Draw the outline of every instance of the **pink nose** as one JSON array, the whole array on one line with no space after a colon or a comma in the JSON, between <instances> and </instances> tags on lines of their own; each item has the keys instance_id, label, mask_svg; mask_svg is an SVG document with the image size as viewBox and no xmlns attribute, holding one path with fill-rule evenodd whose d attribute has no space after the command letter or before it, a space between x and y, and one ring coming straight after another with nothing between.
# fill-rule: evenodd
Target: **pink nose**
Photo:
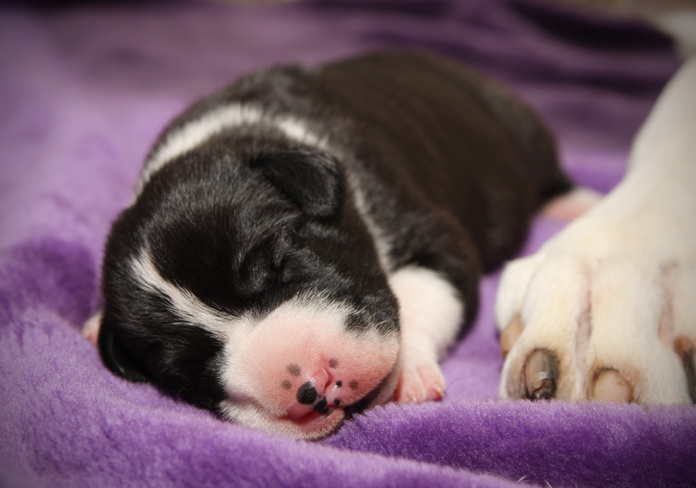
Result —
<instances>
[{"instance_id":1,"label":"pink nose","mask_svg":"<svg viewBox=\"0 0 696 488\"><path fill-rule=\"evenodd\" d=\"M289 417L295 419L299 419L313 412L325 415L329 413L331 408L334 408L340 405L340 399L338 398L339 388L334 382L330 373L323 368L321 368L314 373L310 378L297 389L296 400L291 406L288 412Z\"/></svg>"}]
</instances>

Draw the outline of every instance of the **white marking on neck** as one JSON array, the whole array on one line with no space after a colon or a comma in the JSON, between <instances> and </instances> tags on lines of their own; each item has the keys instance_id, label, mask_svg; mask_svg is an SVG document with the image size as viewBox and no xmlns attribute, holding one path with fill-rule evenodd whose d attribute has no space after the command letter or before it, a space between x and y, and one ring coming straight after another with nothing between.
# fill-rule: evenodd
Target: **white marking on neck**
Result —
<instances>
[{"instance_id":1,"label":"white marking on neck","mask_svg":"<svg viewBox=\"0 0 696 488\"><path fill-rule=\"evenodd\" d=\"M457 290L447 279L431 269L415 266L409 266L399 269L389 276L389 284L398 300L400 308L402 343L405 349L432 356L438 360L443 357L448 349L454 342L464 317L465 306Z\"/></svg>"},{"instance_id":2,"label":"white marking on neck","mask_svg":"<svg viewBox=\"0 0 696 488\"><path fill-rule=\"evenodd\" d=\"M367 203L365 194L359 182L355 176L348 175L347 181L353 195L356 208L366 226L375 246L380 266L383 272L388 273L392 270L392 264L389 255L392 245L382 228L377 224L370 213L371 209Z\"/></svg>"},{"instance_id":3,"label":"white marking on neck","mask_svg":"<svg viewBox=\"0 0 696 488\"><path fill-rule=\"evenodd\" d=\"M311 131L306 122L291 116L275 116L264 113L262 109L252 106L234 103L213 110L177 129L168 133L165 137L164 141L154 154L147 160L136 189L136 195L140 194L144 186L154 174L175 158L195 149L220 132L247 125L262 124L269 125L277 128L289 139L321 149L325 149L327 145L326 138L321 138Z\"/></svg>"},{"instance_id":4,"label":"white marking on neck","mask_svg":"<svg viewBox=\"0 0 696 488\"><path fill-rule=\"evenodd\" d=\"M189 291L178 287L161 276L155 266L147 252L144 252L130 262L133 274L141 286L153 291L167 299L172 304L172 311L184 321L193 325L198 325L219 336L226 337L230 335L231 331L238 329L231 322L244 319L237 319L216 310L205 304Z\"/></svg>"}]
</instances>

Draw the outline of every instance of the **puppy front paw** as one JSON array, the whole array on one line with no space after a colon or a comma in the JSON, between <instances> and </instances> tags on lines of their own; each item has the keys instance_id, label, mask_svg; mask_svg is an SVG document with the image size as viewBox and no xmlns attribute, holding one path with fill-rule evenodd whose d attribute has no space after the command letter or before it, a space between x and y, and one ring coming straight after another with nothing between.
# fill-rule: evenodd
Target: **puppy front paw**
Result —
<instances>
[{"instance_id":1,"label":"puppy front paw","mask_svg":"<svg viewBox=\"0 0 696 488\"><path fill-rule=\"evenodd\" d=\"M501 334L501 351L505 358L499 390L501 398L558 399L577 401L589 399L647 404L684 404L693 402L696 397L695 365L696 357L696 249L689 237L675 227L668 228L670 236L654 235L655 229L646 222L628 220L621 224L603 225L591 219L577 226L573 224L534 255L511 262L505 269L499 289L496 317Z\"/></svg>"},{"instance_id":2,"label":"puppy front paw","mask_svg":"<svg viewBox=\"0 0 696 488\"><path fill-rule=\"evenodd\" d=\"M407 354L402 363L398 382L394 397L395 401L402 402L418 403L426 401L433 401L438 400L444 397L446 385L445 379L441 370L436 360L425 357L412 357Z\"/></svg>"}]
</instances>

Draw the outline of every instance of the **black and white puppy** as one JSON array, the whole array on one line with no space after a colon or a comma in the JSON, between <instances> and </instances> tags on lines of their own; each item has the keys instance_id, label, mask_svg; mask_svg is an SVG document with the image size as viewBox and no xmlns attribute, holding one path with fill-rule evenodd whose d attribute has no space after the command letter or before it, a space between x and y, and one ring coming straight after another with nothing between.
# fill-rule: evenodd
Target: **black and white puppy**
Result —
<instances>
[{"instance_id":1,"label":"black and white puppy","mask_svg":"<svg viewBox=\"0 0 696 488\"><path fill-rule=\"evenodd\" d=\"M86 334L97 341L106 366L126 379L149 381L178 397L242 424L303 438L318 438L333 432L348 412L392 400L419 402L443 397L446 384L437 362L476 313L478 278L515 252L525 237L531 215L545 200L568 191L572 187L557 165L553 139L536 116L509 92L471 70L439 57L413 52L379 52L311 68L292 65L271 68L246 77L194 105L165 129L146 160L133 203L117 218L107 242L103 270L104 314L88 323Z\"/></svg>"}]
</instances>

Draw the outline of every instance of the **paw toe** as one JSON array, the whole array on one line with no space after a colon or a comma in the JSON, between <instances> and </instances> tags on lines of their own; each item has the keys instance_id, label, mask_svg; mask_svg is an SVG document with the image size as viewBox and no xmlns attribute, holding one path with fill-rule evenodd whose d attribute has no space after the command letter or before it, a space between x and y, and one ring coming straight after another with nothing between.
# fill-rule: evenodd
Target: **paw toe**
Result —
<instances>
[{"instance_id":1,"label":"paw toe","mask_svg":"<svg viewBox=\"0 0 696 488\"><path fill-rule=\"evenodd\" d=\"M425 388L427 401L434 401L443 398L445 394L445 381L439 366L427 365L420 365L418 368L419 375Z\"/></svg>"},{"instance_id":2,"label":"paw toe","mask_svg":"<svg viewBox=\"0 0 696 488\"><path fill-rule=\"evenodd\" d=\"M633 399L633 387L626 378L617 371L613 369L604 369L598 373L592 387L590 397L598 401L607 402L614 402L618 403L625 402L631 402Z\"/></svg>"},{"instance_id":3,"label":"paw toe","mask_svg":"<svg viewBox=\"0 0 696 488\"><path fill-rule=\"evenodd\" d=\"M675 349L678 355L681 357L686 377L689 394L693 403L696 403L696 347L694 347L693 342L684 336L680 336L675 342Z\"/></svg>"},{"instance_id":4,"label":"paw toe","mask_svg":"<svg viewBox=\"0 0 696 488\"><path fill-rule=\"evenodd\" d=\"M500 342L501 354L503 358L506 358L510 351L516 343L522 333L523 329L521 320L518 314L516 314L507 326L500 336Z\"/></svg>"},{"instance_id":5,"label":"paw toe","mask_svg":"<svg viewBox=\"0 0 696 488\"><path fill-rule=\"evenodd\" d=\"M402 402L419 403L425 401L434 401L443 398L445 393L445 380L438 365L424 363L412 368L405 368L402 372L396 394L396 400Z\"/></svg>"}]
</instances>

